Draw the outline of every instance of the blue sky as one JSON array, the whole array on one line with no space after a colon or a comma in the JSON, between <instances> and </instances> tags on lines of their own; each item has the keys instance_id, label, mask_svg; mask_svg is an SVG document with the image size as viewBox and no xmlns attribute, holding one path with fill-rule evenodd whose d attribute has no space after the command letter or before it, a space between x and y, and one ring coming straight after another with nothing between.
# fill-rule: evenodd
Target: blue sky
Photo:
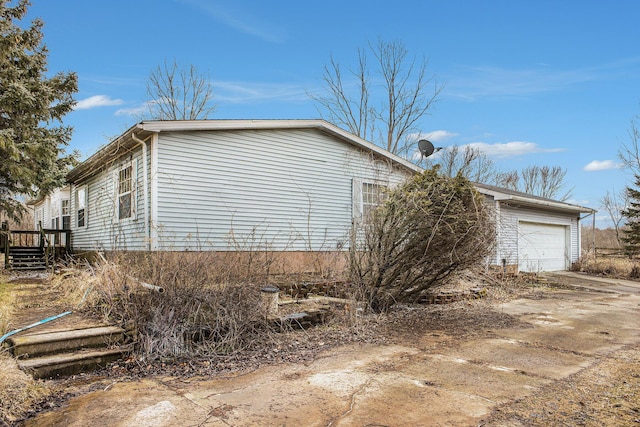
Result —
<instances>
[{"instance_id":1,"label":"blue sky","mask_svg":"<svg viewBox=\"0 0 640 427\"><path fill-rule=\"evenodd\" d=\"M78 107L64 121L75 128L72 146L86 157L136 122L136 113L145 106L147 76L165 60L194 65L212 78L217 109L212 119L304 119L320 117L308 93L322 90L322 70L332 57L344 67L355 66L357 50L378 39L402 41L412 56L429 60L429 73L446 86L432 112L418 126L438 146L474 144L487 152L501 169L520 169L534 164L566 167L568 186L573 188L571 202L599 209L600 200L607 191L622 190L632 179L618 167L617 150L626 141L631 118L640 113L640 2L633 0L606 1L584 0L478 1L446 0L404 1L322 1L113 0L107 1L66 0L32 0L28 18L39 17L45 22L44 33L49 52L49 72L76 71L79 77ZM598 213L599 226L605 226L605 212Z\"/></svg>"}]
</instances>

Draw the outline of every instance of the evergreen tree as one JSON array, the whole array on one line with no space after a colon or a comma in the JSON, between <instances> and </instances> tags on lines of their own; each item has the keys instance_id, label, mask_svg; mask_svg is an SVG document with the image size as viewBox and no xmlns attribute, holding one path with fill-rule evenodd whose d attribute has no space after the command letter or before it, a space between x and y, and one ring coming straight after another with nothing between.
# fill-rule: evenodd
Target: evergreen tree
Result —
<instances>
[{"instance_id":1,"label":"evergreen tree","mask_svg":"<svg viewBox=\"0 0 640 427\"><path fill-rule=\"evenodd\" d=\"M73 73L57 73L51 77L47 76L48 51L43 42L43 21L34 19L27 28L21 28L18 22L26 16L29 0L19 0L13 7L8 0L0 0L0 211L4 211L9 217L18 218L24 209L19 199L44 194L61 185L70 166L76 162L77 153L67 154L66 150L72 134L72 127L62 126L62 117L73 109L75 102L73 95L77 90L77 75Z\"/></svg>"},{"instance_id":2,"label":"evergreen tree","mask_svg":"<svg viewBox=\"0 0 640 427\"><path fill-rule=\"evenodd\" d=\"M621 239L624 244L625 251L631 256L640 253L640 175L636 174L635 188L629 187L626 188L628 199L628 204L627 208L621 211L622 215L626 218L626 223L625 234Z\"/></svg>"}]
</instances>

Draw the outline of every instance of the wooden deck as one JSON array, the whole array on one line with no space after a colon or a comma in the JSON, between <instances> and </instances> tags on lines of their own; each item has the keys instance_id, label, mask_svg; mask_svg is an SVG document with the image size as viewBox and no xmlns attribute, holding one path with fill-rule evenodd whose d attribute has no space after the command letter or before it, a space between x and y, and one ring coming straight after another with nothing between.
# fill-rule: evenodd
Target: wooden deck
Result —
<instances>
[{"instance_id":1,"label":"wooden deck","mask_svg":"<svg viewBox=\"0 0 640 427\"><path fill-rule=\"evenodd\" d=\"M0 252L5 253L5 269L26 270L44 269L48 268L54 264L56 260L70 253L71 241L71 230L46 229L39 227L39 230L10 230L5 221L0 229Z\"/></svg>"}]
</instances>

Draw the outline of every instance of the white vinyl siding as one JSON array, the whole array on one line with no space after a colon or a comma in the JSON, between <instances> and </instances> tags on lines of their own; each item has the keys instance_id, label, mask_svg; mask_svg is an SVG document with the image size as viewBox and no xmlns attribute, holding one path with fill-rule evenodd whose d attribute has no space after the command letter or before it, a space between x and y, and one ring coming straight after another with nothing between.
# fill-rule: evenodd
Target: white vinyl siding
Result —
<instances>
[{"instance_id":1,"label":"white vinyl siding","mask_svg":"<svg viewBox=\"0 0 640 427\"><path fill-rule=\"evenodd\" d=\"M76 186L73 189L85 186L87 190L87 223L85 227L77 227L76 221L72 219L73 245L73 250L141 250L146 249L146 244L143 221L119 220L118 181L119 171L127 165L132 165L132 214L131 219L136 219L135 206L141 205L143 192L136 188L142 185L142 173L139 160L143 151L139 148L135 151L128 154L126 159L121 160ZM71 208L73 213L77 211L76 200L74 196Z\"/></svg>"},{"instance_id":2,"label":"white vinyl siding","mask_svg":"<svg viewBox=\"0 0 640 427\"><path fill-rule=\"evenodd\" d=\"M64 217L69 215L68 211L69 207L69 200L70 194L69 187L64 187L62 188L56 189L50 194L45 197L34 204L34 229L37 229L39 222L42 221L42 227L46 229L51 228L53 224L58 224L61 229ZM66 201L66 210L64 204Z\"/></svg>"},{"instance_id":3,"label":"white vinyl siding","mask_svg":"<svg viewBox=\"0 0 640 427\"><path fill-rule=\"evenodd\" d=\"M46 228L45 219L44 221L45 215L45 207L46 206L42 205L37 207L34 210L34 217L35 229L38 230L40 226Z\"/></svg>"},{"instance_id":4,"label":"white vinyl siding","mask_svg":"<svg viewBox=\"0 0 640 427\"><path fill-rule=\"evenodd\" d=\"M284 130L257 130L161 133L158 140L157 224L159 249L173 250L194 249L236 250L259 249L288 250L333 250L347 246L353 213L352 181L402 181L408 174L389 170L388 162L377 161L346 143L320 131L288 129Z\"/></svg>"}]
</instances>

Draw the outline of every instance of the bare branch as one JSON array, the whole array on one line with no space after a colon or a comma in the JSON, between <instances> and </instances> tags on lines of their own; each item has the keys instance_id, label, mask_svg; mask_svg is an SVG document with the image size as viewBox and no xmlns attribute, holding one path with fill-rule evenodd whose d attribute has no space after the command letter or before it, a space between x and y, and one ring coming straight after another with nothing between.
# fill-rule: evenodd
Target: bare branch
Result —
<instances>
[{"instance_id":1,"label":"bare branch","mask_svg":"<svg viewBox=\"0 0 640 427\"><path fill-rule=\"evenodd\" d=\"M451 146L446 149L441 151L437 162L440 166L440 172L449 177L454 177L460 174L473 182L486 183L495 183L497 174L495 165L491 159L483 152L477 148L466 146L462 148L458 146Z\"/></svg>"},{"instance_id":2,"label":"bare branch","mask_svg":"<svg viewBox=\"0 0 640 427\"><path fill-rule=\"evenodd\" d=\"M413 141L408 141L408 136L416 127L420 119L429 114L430 109L443 88L426 75L427 62L423 61L416 67L415 60L409 61L407 50L401 42L387 42L379 40L376 45L369 43L369 51L377 60L377 72L382 78L383 83L374 91L372 87L372 79L367 60L367 51L358 48L358 68L351 72L356 81L352 85L344 81L340 66L332 57L329 65L324 67L323 77L326 95L308 95L316 102L322 117L365 139L369 139L393 153L406 156ZM371 101L374 97L380 100L381 107L371 107ZM433 92L429 89L433 85Z\"/></svg>"},{"instance_id":3,"label":"bare branch","mask_svg":"<svg viewBox=\"0 0 640 427\"><path fill-rule=\"evenodd\" d=\"M546 198L564 201L571 197L572 190L569 190L564 193L562 191L566 184L565 183L566 170L558 166L529 166L521 171L521 186L520 191L530 194Z\"/></svg>"},{"instance_id":4,"label":"bare branch","mask_svg":"<svg viewBox=\"0 0 640 427\"><path fill-rule=\"evenodd\" d=\"M618 151L618 158L622 161L623 167L634 175L640 175L640 115L637 115L631 119L630 126L628 130L628 142L622 144Z\"/></svg>"},{"instance_id":5,"label":"bare branch","mask_svg":"<svg viewBox=\"0 0 640 427\"><path fill-rule=\"evenodd\" d=\"M468 180L460 175L454 178L447 177L438 173L438 169L434 168L414 177L402 186L388 193L386 201L374 213L365 227L364 237L352 245L350 253L353 279L362 285L368 301L374 310L384 310L397 302L416 302L430 289L444 284L462 270L481 264L491 252L495 238L495 230L490 210Z\"/></svg>"},{"instance_id":6,"label":"bare branch","mask_svg":"<svg viewBox=\"0 0 640 427\"><path fill-rule=\"evenodd\" d=\"M201 75L194 65L181 69L175 60L171 64L165 61L163 66L159 66L150 73L147 83L147 93L149 97L149 113L153 119L164 120L189 120L206 119L214 112L216 107L212 102L214 97L213 88L207 76Z\"/></svg>"},{"instance_id":7,"label":"bare branch","mask_svg":"<svg viewBox=\"0 0 640 427\"><path fill-rule=\"evenodd\" d=\"M608 191L603 197L600 202L609 215L615 234L618 245L621 246L621 229L624 218L623 211L629 203L628 191L624 190L617 193L614 191Z\"/></svg>"}]
</instances>

